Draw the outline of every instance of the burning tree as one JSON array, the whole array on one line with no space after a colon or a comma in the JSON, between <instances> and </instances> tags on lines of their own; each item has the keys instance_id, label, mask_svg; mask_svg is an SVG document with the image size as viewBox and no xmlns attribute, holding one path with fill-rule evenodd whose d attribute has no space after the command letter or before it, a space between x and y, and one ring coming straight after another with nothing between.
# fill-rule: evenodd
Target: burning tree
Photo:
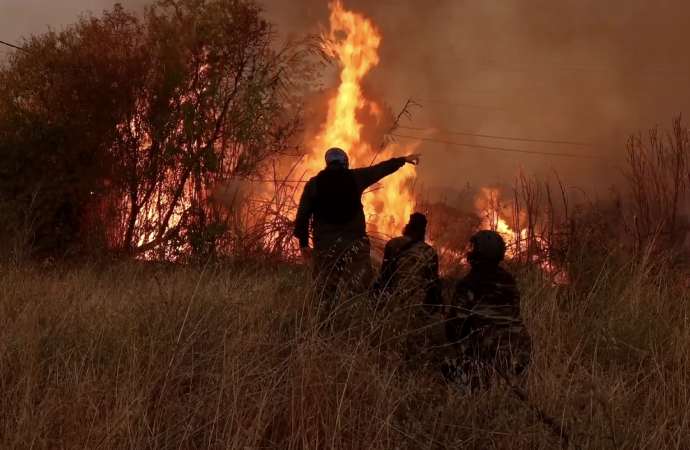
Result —
<instances>
[{"instance_id":1,"label":"burning tree","mask_svg":"<svg viewBox=\"0 0 690 450\"><path fill-rule=\"evenodd\" d=\"M50 252L93 243L133 255L174 257L184 254L206 254L218 250L232 214L207 201L214 186L232 177L245 177L259 173L270 158L292 151L299 126L298 94L309 82L308 45L299 42L277 50L271 25L261 18L261 11L253 2L234 0L159 0L140 19L117 6L99 18L85 18L64 32L31 37L25 44L26 52L16 52L0 75L0 149L3 153L1 195L17 209L27 211L31 204L36 218L34 238ZM47 249L49 241L61 244Z\"/></svg>"}]
</instances>

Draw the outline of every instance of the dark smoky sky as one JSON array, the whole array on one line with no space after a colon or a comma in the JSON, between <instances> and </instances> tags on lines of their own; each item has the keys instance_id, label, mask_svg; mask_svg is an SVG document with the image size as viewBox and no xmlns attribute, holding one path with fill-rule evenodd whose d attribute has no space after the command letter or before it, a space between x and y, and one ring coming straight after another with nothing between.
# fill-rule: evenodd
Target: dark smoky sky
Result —
<instances>
[{"instance_id":1,"label":"dark smoky sky","mask_svg":"<svg viewBox=\"0 0 690 450\"><path fill-rule=\"evenodd\" d=\"M443 135L442 140L507 148L604 156L612 162L581 158L561 158L469 149L443 144L423 143L420 148L425 158L420 169L422 182L430 186L458 187L466 182L479 185L511 181L520 170L541 175L557 171L568 184L602 192L621 179L627 135L659 125L669 128L673 115L690 112L690 60L687 56L690 39L690 2L638 0L438 0L423 2L415 0L348 0L346 6L370 16L382 32L381 62L371 75L368 84L396 110L409 98L417 99L424 107L414 111L410 127L431 127L478 134L585 142L593 144L591 148L479 138L463 135ZM285 34L315 31L317 23L326 23L328 12L326 1L294 2L278 0L265 0L268 13ZM399 130L400 134L420 134L409 130Z\"/></svg>"},{"instance_id":2,"label":"dark smoky sky","mask_svg":"<svg viewBox=\"0 0 690 450\"><path fill-rule=\"evenodd\" d=\"M592 148L481 138L463 135L428 135L447 141L536 151L593 154L609 159L561 158L473 149L425 142L418 148L424 155L420 181L430 188L458 188L467 183L483 185L512 180L521 168L530 174L545 174L556 170L568 184L601 192L620 179L627 135L659 125L669 128L673 115L690 112L690 2L683 0L359 0L344 0L345 6L370 16L383 34L380 65L367 78L367 89L397 111L409 97L422 104L405 125L501 136L589 142ZM70 23L83 11L99 12L112 4L107 0L0 0L0 40L18 40L20 36ZM259 0L283 37L313 33L328 25L328 2L324 0ZM121 1L128 8L142 8L143 0ZM420 135L420 131L398 130L400 134Z\"/></svg>"},{"instance_id":3,"label":"dark smoky sky","mask_svg":"<svg viewBox=\"0 0 690 450\"><path fill-rule=\"evenodd\" d=\"M76 21L80 15L88 12L99 14L106 9L110 9L114 4L114 0L0 0L0 39L15 41L23 36L46 31L50 28L57 30ZM139 10L148 2L144 0L125 0L118 2L130 9Z\"/></svg>"}]
</instances>

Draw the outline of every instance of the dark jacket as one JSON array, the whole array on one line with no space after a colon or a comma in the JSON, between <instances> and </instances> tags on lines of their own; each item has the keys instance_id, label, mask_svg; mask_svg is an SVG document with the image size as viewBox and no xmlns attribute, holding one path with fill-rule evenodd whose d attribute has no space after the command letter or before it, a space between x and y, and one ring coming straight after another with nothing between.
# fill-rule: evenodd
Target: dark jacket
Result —
<instances>
[{"instance_id":1,"label":"dark jacket","mask_svg":"<svg viewBox=\"0 0 690 450\"><path fill-rule=\"evenodd\" d=\"M470 272L456 285L453 304L454 308L454 318L449 324L449 330L455 339L461 339L478 329L487 328L502 328L523 327L520 309L520 296L515 280L511 274L498 265L488 264L484 266L479 265L472 268Z\"/></svg>"},{"instance_id":2,"label":"dark jacket","mask_svg":"<svg viewBox=\"0 0 690 450\"><path fill-rule=\"evenodd\" d=\"M298 237L301 248L309 245L309 226L312 221L314 246L316 249L325 246L339 238L354 240L366 236L366 225L361 196L366 189L388 175L392 174L405 164L405 158L394 158L369 167L353 169L335 167L328 167L307 182L301 197L295 222L294 236Z\"/></svg>"},{"instance_id":3,"label":"dark jacket","mask_svg":"<svg viewBox=\"0 0 690 450\"><path fill-rule=\"evenodd\" d=\"M489 383L493 373L497 370L504 376L522 374L530 364L532 348L531 339L520 314L520 296L514 277L498 265L494 264L474 264L469 274L457 284L453 303L455 307L446 321L446 337L461 353L464 366L461 371L481 377L486 377L482 383Z\"/></svg>"}]
</instances>

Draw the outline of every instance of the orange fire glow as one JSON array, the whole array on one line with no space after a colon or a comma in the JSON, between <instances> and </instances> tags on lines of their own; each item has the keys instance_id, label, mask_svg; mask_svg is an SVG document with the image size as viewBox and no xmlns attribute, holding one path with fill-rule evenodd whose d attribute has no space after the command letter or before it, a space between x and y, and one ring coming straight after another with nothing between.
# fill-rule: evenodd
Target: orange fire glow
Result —
<instances>
[{"instance_id":1,"label":"orange fire glow","mask_svg":"<svg viewBox=\"0 0 690 450\"><path fill-rule=\"evenodd\" d=\"M501 202L500 190L493 188L483 187L480 191L475 201L475 207L481 218L481 229L489 229L495 231L502 236L507 245L506 256L510 259L518 256L520 245L527 239L527 229L522 229L518 231L513 230L505 218L504 208Z\"/></svg>"},{"instance_id":2,"label":"orange fire glow","mask_svg":"<svg viewBox=\"0 0 690 450\"><path fill-rule=\"evenodd\" d=\"M524 222L519 213L513 220L520 229L513 229L505 218L505 208L501 201L500 190L493 188L482 188L475 202L475 207L482 220L480 228L493 230L502 236L506 243L506 256L508 260L515 259L530 253L525 251L527 246L532 245L535 251L531 253L530 263L536 264L544 273L548 275L555 284L569 284L568 273L551 260L548 255L549 251L549 243L542 237L534 233L530 236L529 230L519 225Z\"/></svg>"},{"instance_id":3,"label":"orange fire glow","mask_svg":"<svg viewBox=\"0 0 690 450\"><path fill-rule=\"evenodd\" d=\"M340 67L340 82L336 94L329 101L327 118L320 131L306 146L312 152L306 156L299 171L309 176L316 175L324 166L323 155L326 148L337 147L345 149L349 156L351 167L362 167L411 150L390 146L382 150L363 140L361 134L364 125L358 120L357 113L366 110L374 117L380 117L383 109L375 102L364 97L361 81L379 61L378 52L381 41L381 35L372 22L364 16L345 9L339 0L330 4L330 31L325 37L324 50L336 59ZM398 235L407 219L414 209L414 200L411 184L416 174L414 168L408 165L383 181L379 186L364 195L363 204L370 234L389 236Z\"/></svg>"}]
</instances>

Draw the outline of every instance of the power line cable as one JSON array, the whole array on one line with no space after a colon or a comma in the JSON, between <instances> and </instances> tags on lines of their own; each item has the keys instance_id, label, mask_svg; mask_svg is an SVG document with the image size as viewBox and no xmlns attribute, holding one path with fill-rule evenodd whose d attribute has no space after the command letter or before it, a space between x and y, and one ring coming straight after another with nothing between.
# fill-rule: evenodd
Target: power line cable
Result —
<instances>
[{"instance_id":1,"label":"power line cable","mask_svg":"<svg viewBox=\"0 0 690 450\"><path fill-rule=\"evenodd\" d=\"M486 105L479 105L464 103L459 103L442 100L420 98L416 98L415 101L423 105L425 103L430 103L441 104L449 106L458 108L473 109L491 111L506 111L506 108L494 106Z\"/></svg>"},{"instance_id":2,"label":"power line cable","mask_svg":"<svg viewBox=\"0 0 690 450\"><path fill-rule=\"evenodd\" d=\"M596 155L554 152L537 151L533 150L518 149L502 147L488 146L476 144L469 144L446 140L405 135L396 133L391 133L391 136L406 139L443 144L479 150L484 150L504 152L547 156L573 158L588 159L592 159L606 161L610 160Z\"/></svg>"},{"instance_id":3,"label":"power line cable","mask_svg":"<svg viewBox=\"0 0 690 450\"><path fill-rule=\"evenodd\" d=\"M571 72L571 73L584 72L595 74L612 73L620 73L627 67L624 65L617 65L607 66L588 64L566 64L555 62L531 62L531 63L503 61L497 59L479 60L469 60L466 58L457 58L450 61L464 62L487 71L510 73L528 73L537 72L542 73L546 71ZM632 75L640 77L674 76L678 76L682 77L688 75L677 70L673 67L669 65L659 65L653 66L646 66L642 69L636 66L636 70L630 70L626 71L626 75Z\"/></svg>"},{"instance_id":4,"label":"power line cable","mask_svg":"<svg viewBox=\"0 0 690 450\"><path fill-rule=\"evenodd\" d=\"M583 155L567 153L547 152L480 145L462 143L446 140L404 135L395 133L390 135L400 138L430 142L482 150L499 151L506 152L561 157L607 160L595 155ZM447 134L464 135L518 141L576 145L587 146L588 144L566 141L556 141L537 139L517 138L501 136L475 134L451 131L447 131ZM307 180L256 180L244 180L250 182L271 182L294 183L305 183ZM30 54L31 52L24 48L0 39L0 44ZM475 105L467 105L455 104L455 106L467 107L481 109L492 109L494 108ZM425 129L400 126L399 128L403 129L425 131Z\"/></svg>"},{"instance_id":5,"label":"power line cable","mask_svg":"<svg viewBox=\"0 0 690 450\"><path fill-rule=\"evenodd\" d=\"M305 184L310 180L306 179L292 179L286 178L288 179L270 178L258 178L246 179L242 178L237 180L239 181L251 183L274 183L279 184L284 183Z\"/></svg>"},{"instance_id":6,"label":"power line cable","mask_svg":"<svg viewBox=\"0 0 690 450\"><path fill-rule=\"evenodd\" d=\"M592 145L588 143L565 140L555 140L532 138L525 138L505 136L474 133L449 130L433 127L420 127L400 126L397 128L402 129L416 131L433 131L444 134L452 135L476 137L511 141L524 142L541 143L567 145L589 147Z\"/></svg>"},{"instance_id":7,"label":"power line cable","mask_svg":"<svg viewBox=\"0 0 690 450\"><path fill-rule=\"evenodd\" d=\"M10 47L14 49L19 50L26 53L30 53L27 49L2 40L0 40L0 44Z\"/></svg>"}]
</instances>

